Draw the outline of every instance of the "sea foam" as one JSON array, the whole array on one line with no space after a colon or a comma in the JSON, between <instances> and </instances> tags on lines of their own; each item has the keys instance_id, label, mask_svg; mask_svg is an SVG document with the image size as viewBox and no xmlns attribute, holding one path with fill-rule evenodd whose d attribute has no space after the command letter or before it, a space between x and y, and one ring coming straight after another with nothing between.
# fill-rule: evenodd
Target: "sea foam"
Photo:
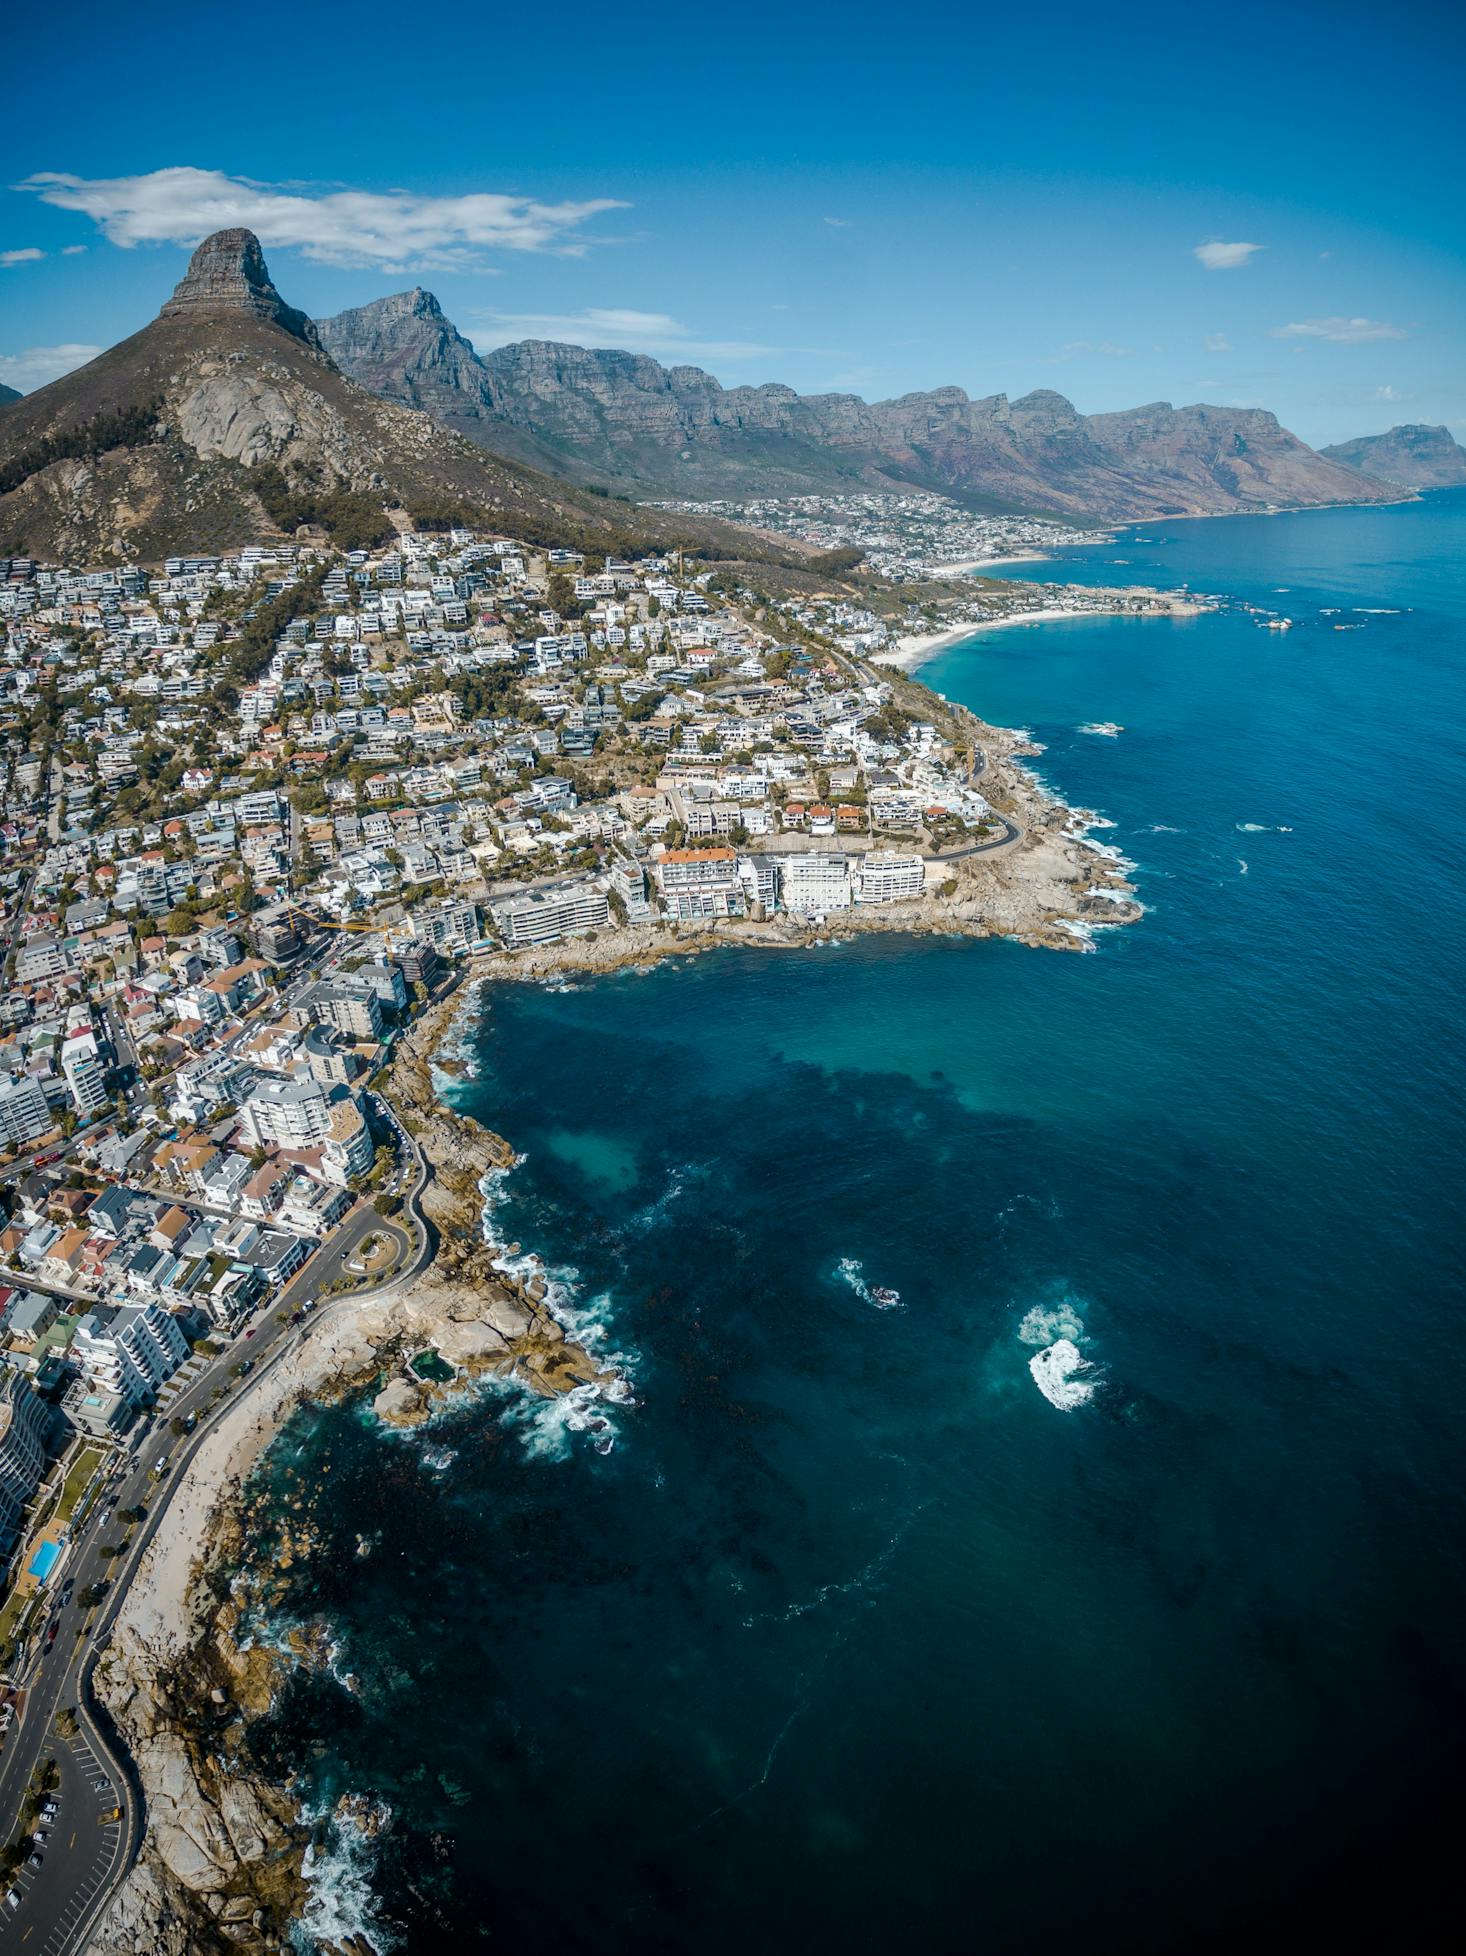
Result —
<instances>
[{"instance_id":1,"label":"sea foam","mask_svg":"<svg viewBox=\"0 0 1466 1956\"><path fill-rule=\"evenodd\" d=\"M1095 1370L1070 1339L1060 1338L1053 1344L1035 1354L1029 1362L1030 1373L1043 1396L1059 1410L1074 1410L1090 1401L1095 1390L1095 1380L1087 1375Z\"/></svg>"},{"instance_id":2,"label":"sea foam","mask_svg":"<svg viewBox=\"0 0 1466 1956\"><path fill-rule=\"evenodd\" d=\"M398 1942L380 1923L371 1876L375 1836L391 1824L391 1808L379 1803L367 1809L368 1825L359 1823L353 1815L330 1811L304 1812L301 1820L317 1829L317 1837L305 1849L301 1872L310 1893L291 1937L298 1956L314 1956L323 1947L362 1946L388 1956Z\"/></svg>"}]
</instances>

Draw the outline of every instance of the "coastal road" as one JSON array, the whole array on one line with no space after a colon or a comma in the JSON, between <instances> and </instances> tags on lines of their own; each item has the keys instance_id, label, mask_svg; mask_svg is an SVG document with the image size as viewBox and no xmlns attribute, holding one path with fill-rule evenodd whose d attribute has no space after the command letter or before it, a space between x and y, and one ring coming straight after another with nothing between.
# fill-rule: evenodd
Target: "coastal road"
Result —
<instances>
[{"instance_id":1,"label":"coastal road","mask_svg":"<svg viewBox=\"0 0 1466 1956\"><path fill-rule=\"evenodd\" d=\"M335 1317L411 1283L431 1259L435 1239L418 1206L426 1175L425 1165L410 1136L408 1226L385 1223L367 1204L360 1205L316 1256L203 1367L191 1360L166 1408L165 1421L197 1417L196 1430L178 1442L148 1419L113 1453L103 1498L95 1500L53 1578L53 1585L74 1582L73 1598L59 1609L59 1627L53 1643L42 1628L10 1678L24 1689L24 1705L0 1757L0 1809L8 1840L19 1822L27 1786L36 1766L54 1758L62 1778L57 1822L42 1850L40 1870L23 1869L13 1885L19 1904L13 1911L0 1896L0 1950L24 1948L27 1956L78 1956L103 1909L135 1858L145 1827L145 1808L129 1762L90 1688L91 1671L106 1643L139 1563L167 1517L170 1500L214 1425L291 1351L316 1319L293 1325L290 1317L341 1274L345 1261L370 1232L396 1234L404 1254L380 1282L323 1306L319 1318ZM74 1706L79 1718L78 1742L69 1743L56 1732L57 1712ZM111 1584L100 1608L87 1613L75 1599L100 1580ZM114 1514L137 1506L148 1511L130 1538ZM101 1550L127 1540L123 1556L103 1557ZM120 1822L106 1823L103 1817L114 1803L122 1809ZM252 1360L252 1374L236 1379L232 1367Z\"/></svg>"}]
</instances>

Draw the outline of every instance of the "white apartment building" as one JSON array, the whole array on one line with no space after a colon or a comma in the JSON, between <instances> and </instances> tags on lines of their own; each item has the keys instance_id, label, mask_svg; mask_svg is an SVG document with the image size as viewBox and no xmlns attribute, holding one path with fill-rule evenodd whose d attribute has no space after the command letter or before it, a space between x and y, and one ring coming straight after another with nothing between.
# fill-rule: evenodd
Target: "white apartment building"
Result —
<instances>
[{"instance_id":1,"label":"white apartment building","mask_svg":"<svg viewBox=\"0 0 1466 1956\"><path fill-rule=\"evenodd\" d=\"M925 864L920 856L883 850L870 851L862 858L856 882L855 901L862 904L880 904L921 896L925 882Z\"/></svg>"},{"instance_id":2,"label":"white apartment building","mask_svg":"<svg viewBox=\"0 0 1466 1956\"><path fill-rule=\"evenodd\" d=\"M104 1069L99 1058L96 1036L88 1029L67 1038L63 1043L60 1054L61 1067L77 1114L84 1118L94 1115L109 1103L104 1083Z\"/></svg>"},{"instance_id":3,"label":"white apartment building","mask_svg":"<svg viewBox=\"0 0 1466 1956\"><path fill-rule=\"evenodd\" d=\"M328 1089L313 1078L262 1081L241 1108L241 1125L254 1146L274 1146L300 1150L325 1140L332 1128Z\"/></svg>"},{"instance_id":4,"label":"white apartment building","mask_svg":"<svg viewBox=\"0 0 1466 1956\"><path fill-rule=\"evenodd\" d=\"M31 1076L0 1084L0 1145L19 1147L40 1139L56 1124L41 1084Z\"/></svg>"},{"instance_id":5,"label":"white apartment building","mask_svg":"<svg viewBox=\"0 0 1466 1956\"><path fill-rule=\"evenodd\" d=\"M852 900L852 886L849 860L845 855L810 852L782 856L781 862L782 893L785 910L797 915L820 915L850 907Z\"/></svg>"},{"instance_id":6,"label":"white apartment building","mask_svg":"<svg viewBox=\"0 0 1466 1956\"><path fill-rule=\"evenodd\" d=\"M492 905L492 916L507 948L513 950L532 945L554 943L590 930L608 927L611 918L606 894L588 883L577 883L546 891L531 892Z\"/></svg>"},{"instance_id":7,"label":"white apartment building","mask_svg":"<svg viewBox=\"0 0 1466 1956\"><path fill-rule=\"evenodd\" d=\"M704 849L679 849L667 851L654 865L654 873L661 890L665 911L679 922L742 915L745 908L743 886L739 879L737 853L727 846Z\"/></svg>"},{"instance_id":8,"label":"white apartment building","mask_svg":"<svg viewBox=\"0 0 1466 1956\"><path fill-rule=\"evenodd\" d=\"M322 1165L324 1173L332 1180L344 1186L352 1177L366 1173L372 1166L375 1150L366 1120L354 1098L348 1095L337 1099L329 1108L329 1129L325 1142Z\"/></svg>"},{"instance_id":9,"label":"white apartment building","mask_svg":"<svg viewBox=\"0 0 1466 1956\"><path fill-rule=\"evenodd\" d=\"M153 1301L132 1307L90 1313L79 1321L73 1334L72 1351L91 1385L137 1405L150 1403L163 1383L188 1359L189 1347L177 1319Z\"/></svg>"}]
</instances>

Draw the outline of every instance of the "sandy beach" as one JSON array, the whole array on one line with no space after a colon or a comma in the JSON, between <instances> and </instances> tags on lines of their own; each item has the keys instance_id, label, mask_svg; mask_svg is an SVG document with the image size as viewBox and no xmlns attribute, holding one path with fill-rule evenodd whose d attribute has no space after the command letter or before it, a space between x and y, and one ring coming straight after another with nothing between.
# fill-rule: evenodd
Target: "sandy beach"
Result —
<instances>
[{"instance_id":1,"label":"sandy beach","mask_svg":"<svg viewBox=\"0 0 1466 1956\"><path fill-rule=\"evenodd\" d=\"M995 629L1085 618L1122 616L1175 618L1195 616L1208 609L1207 605L1171 593L1156 593L1145 587L1142 595L1148 598L1160 597L1168 600L1163 608L1137 612L1124 611L1118 604L1097 605L1092 608L1045 607L1007 613L999 617L966 621L939 632L903 637L891 649L870 654L872 662L910 671L931 659L946 647ZM1138 586L1135 590L1118 588L1103 595L1117 600L1142 594Z\"/></svg>"}]
</instances>

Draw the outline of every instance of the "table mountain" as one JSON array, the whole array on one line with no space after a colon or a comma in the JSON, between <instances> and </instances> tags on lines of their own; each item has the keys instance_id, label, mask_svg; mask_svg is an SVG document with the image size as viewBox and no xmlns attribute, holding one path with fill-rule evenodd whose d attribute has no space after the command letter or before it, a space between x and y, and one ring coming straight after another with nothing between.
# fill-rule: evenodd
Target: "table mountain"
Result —
<instances>
[{"instance_id":1,"label":"table mountain","mask_svg":"<svg viewBox=\"0 0 1466 1956\"><path fill-rule=\"evenodd\" d=\"M1078 517L1137 518L1289 505L1382 500L1386 493L1375 480L1315 453L1261 410L1156 404L1116 414L1084 416L1063 396L1044 389L1014 401L999 393L976 401L954 386L871 404L852 394L802 395L778 383L727 389L696 366L666 366L647 356L529 339L478 355L443 315L433 296L419 289L319 322L322 340L346 373L385 398L421 407L488 448L595 483L633 486L643 494L715 497L909 483L943 491L980 505L1045 510Z\"/></svg>"},{"instance_id":2,"label":"table mountain","mask_svg":"<svg viewBox=\"0 0 1466 1956\"><path fill-rule=\"evenodd\" d=\"M390 529L386 508L472 522L541 543L620 551L682 541L703 554L730 557L754 555L747 532L641 511L576 489L477 447L426 414L378 397L340 372L311 320L284 302L271 280L257 239L246 230L224 230L205 240L156 320L92 362L11 404L0 417L0 551L76 559L108 551L150 561L176 551L226 548L313 520L340 537Z\"/></svg>"},{"instance_id":3,"label":"table mountain","mask_svg":"<svg viewBox=\"0 0 1466 1956\"><path fill-rule=\"evenodd\" d=\"M1360 437L1320 450L1322 455L1390 483L1420 489L1466 485L1466 451L1443 425L1402 424L1381 435Z\"/></svg>"}]
</instances>

